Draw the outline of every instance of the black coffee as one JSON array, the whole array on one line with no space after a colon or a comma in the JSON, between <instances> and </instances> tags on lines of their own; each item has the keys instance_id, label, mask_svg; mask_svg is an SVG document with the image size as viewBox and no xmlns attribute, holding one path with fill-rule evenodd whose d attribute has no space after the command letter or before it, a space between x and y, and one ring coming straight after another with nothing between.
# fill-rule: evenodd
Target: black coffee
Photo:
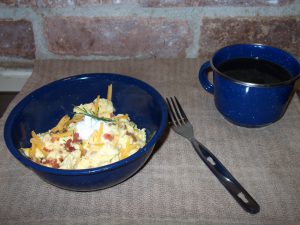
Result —
<instances>
[{"instance_id":1,"label":"black coffee","mask_svg":"<svg viewBox=\"0 0 300 225\"><path fill-rule=\"evenodd\" d=\"M219 71L236 80L244 82L259 84L270 84L277 83L289 80L292 76L288 71L278 65L266 60L250 58L239 58L235 59L229 60L218 66Z\"/></svg>"}]
</instances>

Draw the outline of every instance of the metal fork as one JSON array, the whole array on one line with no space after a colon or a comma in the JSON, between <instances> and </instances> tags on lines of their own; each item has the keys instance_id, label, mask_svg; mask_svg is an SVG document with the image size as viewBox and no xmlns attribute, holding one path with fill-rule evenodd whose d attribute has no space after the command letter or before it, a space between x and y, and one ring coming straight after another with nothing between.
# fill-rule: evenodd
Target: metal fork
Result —
<instances>
[{"instance_id":1,"label":"metal fork","mask_svg":"<svg viewBox=\"0 0 300 225\"><path fill-rule=\"evenodd\" d=\"M200 157L208 167L211 171L218 179L244 210L252 214L259 213L260 207L256 201L252 197L241 185L231 174L215 156L203 145L195 139L192 125L189 121L186 115L176 97L171 97L168 99L167 97L166 99L169 110L169 115L172 122L172 128L175 132L189 140Z\"/></svg>"}]
</instances>

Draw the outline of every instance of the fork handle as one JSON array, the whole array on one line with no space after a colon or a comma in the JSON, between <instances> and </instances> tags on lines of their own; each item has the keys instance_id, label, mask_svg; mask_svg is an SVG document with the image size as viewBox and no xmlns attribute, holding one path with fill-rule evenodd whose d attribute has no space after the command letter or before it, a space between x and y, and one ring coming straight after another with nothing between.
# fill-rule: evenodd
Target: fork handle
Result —
<instances>
[{"instance_id":1,"label":"fork handle","mask_svg":"<svg viewBox=\"0 0 300 225\"><path fill-rule=\"evenodd\" d=\"M244 210L252 214L259 213L260 207L256 201L253 198L241 185L231 174L215 156L204 146L198 141L193 137L190 141L197 153L204 162L228 191L234 198Z\"/></svg>"}]
</instances>

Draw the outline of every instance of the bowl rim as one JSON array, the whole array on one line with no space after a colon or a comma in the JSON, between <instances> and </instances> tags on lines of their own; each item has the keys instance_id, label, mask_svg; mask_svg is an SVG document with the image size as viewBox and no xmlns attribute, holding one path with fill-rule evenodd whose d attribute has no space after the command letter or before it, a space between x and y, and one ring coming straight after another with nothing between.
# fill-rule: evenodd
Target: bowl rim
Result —
<instances>
[{"instance_id":1,"label":"bowl rim","mask_svg":"<svg viewBox=\"0 0 300 225\"><path fill-rule=\"evenodd\" d=\"M55 174L60 175L82 175L93 174L107 171L116 169L125 165L135 160L141 156L146 152L154 147L155 144L162 135L167 125L167 121L168 117L167 107L163 97L161 95L157 90L147 83L131 76L114 73L82 73L84 74L73 75L53 81L42 86L34 90L28 94L21 100L14 107L9 114L6 120L4 128L4 139L7 147L11 154L17 159L24 165L34 170L39 172ZM71 170L59 169L43 166L39 164L34 162L30 159L23 155L19 150L14 147L12 139L10 138L10 134L12 131L12 127L14 119L16 118L18 114L30 101L33 95L35 95L44 90L50 88L63 82L86 79L94 79L100 76L103 78L108 77L112 80L123 80L132 82L135 85L140 87L156 99L159 105L162 115L159 128L146 144L143 148L139 149L137 152L126 158L117 162L110 164L104 166L86 169Z\"/></svg>"}]
</instances>

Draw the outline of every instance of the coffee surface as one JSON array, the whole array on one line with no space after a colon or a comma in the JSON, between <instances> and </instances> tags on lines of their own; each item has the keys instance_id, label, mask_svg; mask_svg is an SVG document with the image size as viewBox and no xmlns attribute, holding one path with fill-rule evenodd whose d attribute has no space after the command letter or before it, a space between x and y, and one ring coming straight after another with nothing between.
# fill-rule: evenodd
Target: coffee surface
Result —
<instances>
[{"instance_id":1,"label":"coffee surface","mask_svg":"<svg viewBox=\"0 0 300 225\"><path fill-rule=\"evenodd\" d=\"M218 67L219 71L236 80L249 83L260 84L271 84L283 82L288 80L292 77L290 73L286 70L280 66L276 64L266 60L251 58L237 58L239 59L234 59L226 61Z\"/></svg>"}]
</instances>

